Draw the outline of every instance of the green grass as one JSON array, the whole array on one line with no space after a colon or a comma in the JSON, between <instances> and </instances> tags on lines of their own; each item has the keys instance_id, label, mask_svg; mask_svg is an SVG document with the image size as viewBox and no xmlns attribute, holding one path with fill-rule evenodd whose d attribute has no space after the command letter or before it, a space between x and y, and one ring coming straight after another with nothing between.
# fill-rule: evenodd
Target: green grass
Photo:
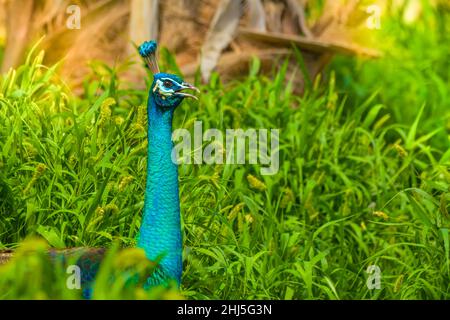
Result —
<instances>
[{"instance_id":1,"label":"green grass","mask_svg":"<svg viewBox=\"0 0 450 320\"><path fill-rule=\"evenodd\" d=\"M195 120L202 120L204 128L280 128L280 172L273 176L260 176L258 165L181 165L180 170L180 192L184 239L184 272L180 294L189 299L450 299L450 260L449 250L450 160L448 117L448 60L436 45L436 54L427 63L440 65L439 69L418 68L413 57L404 67L395 64L396 55L377 61L356 65L354 60L338 58L323 84L316 82L302 97L296 96L283 67L272 77L259 75L257 60L245 79L223 85L216 76L205 86L199 102L186 102L176 111L174 127L192 129ZM0 78L0 247L16 247L29 235L43 237L52 247L134 245L140 222L145 182L146 154L145 91L132 89L120 81L121 66L113 69L100 63L96 64L80 98L74 97L52 68L41 66L42 55L31 54L29 60L17 70ZM39 251L34 256L21 255L13 264L0 268L0 298L78 298L78 294L65 288L65 270L51 269L42 255L45 246L39 242L25 242L25 253L31 247ZM178 298L174 290L145 293L139 288L126 288L121 282L111 291L105 281L109 273L117 274L130 255L139 257L139 252L130 249L118 254L114 251L104 265L97 289L97 298ZM376 264L382 271L381 290L369 290L366 285L367 267ZM431 79L442 85L437 93L432 86L420 88ZM427 34L410 31L419 39ZM371 72L378 72L379 77L374 83ZM166 57L166 70L174 67Z\"/></svg>"}]
</instances>

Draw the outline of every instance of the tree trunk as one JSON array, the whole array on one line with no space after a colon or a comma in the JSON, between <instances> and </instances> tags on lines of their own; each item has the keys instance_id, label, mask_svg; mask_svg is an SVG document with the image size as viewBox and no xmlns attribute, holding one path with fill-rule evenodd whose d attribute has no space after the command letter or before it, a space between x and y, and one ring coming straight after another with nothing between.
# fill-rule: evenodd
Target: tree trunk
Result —
<instances>
[{"instance_id":1,"label":"tree trunk","mask_svg":"<svg viewBox=\"0 0 450 320\"><path fill-rule=\"evenodd\" d=\"M32 17L33 7L33 0L10 0L6 2L6 23L7 37L5 50L1 68L1 72L6 72L12 67L17 65L24 52L28 42L29 30Z\"/></svg>"},{"instance_id":2,"label":"tree trunk","mask_svg":"<svg viewBox=\"0 0 450 320\"><path fill-rule=\"evenodd\" d=\"M138 45L143 42L152 39L157 39L158 35L159 27L158 15L159 15L159 0L148 0L144 1L140 0L130 0L130 22L129 31L130 35L129 37L132 44L129 47L129 53L131 54L136 52L134 45Z\"/></svg>"}]
</instances>

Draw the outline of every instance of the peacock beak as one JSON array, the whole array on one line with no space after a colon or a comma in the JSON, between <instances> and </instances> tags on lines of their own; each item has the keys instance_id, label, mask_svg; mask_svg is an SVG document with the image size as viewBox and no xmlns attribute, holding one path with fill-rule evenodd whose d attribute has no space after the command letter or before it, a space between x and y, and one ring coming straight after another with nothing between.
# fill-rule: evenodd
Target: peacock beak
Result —
<instances>
[{"instance_id":1,"label":"peacock beak","mask_svg":"<svg viewBox=\"0 0 450 320\"><path fill-rule=\"evenodd\" d=\"M184 92L184 90L193 90L199 93L200 93L200 90L196 87L188 83L183 82L181 88L175 92L176 95L189 98L194 98L192 99L198 100L198 97L189 93Z\"/></svg>"}]
</instances>

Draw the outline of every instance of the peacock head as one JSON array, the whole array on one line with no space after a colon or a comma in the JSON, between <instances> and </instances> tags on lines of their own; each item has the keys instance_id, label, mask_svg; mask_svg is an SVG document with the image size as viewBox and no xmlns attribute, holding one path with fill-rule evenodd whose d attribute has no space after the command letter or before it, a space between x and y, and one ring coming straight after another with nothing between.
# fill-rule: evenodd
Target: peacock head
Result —
<instances>
[{"instance_id":1,"label":"peacock head","mask_svg":"<svg viewBox=\"0 0 450 320\"><path fill-rule=\"evenodd\" d=\"M151 94L153 95L155 103L159 106L163 108L167 108L174 109L182 102L184 98L190 98L197 99L197 97L185 91L192 90L199 92L199 89L198 89L192 85L185 82L179 77L175 75L171 74L163 73L159 73L154 75L154 79L153 83L151 87Z\"/></svg>"},{"instance_id":2,"label":"peacock head","mask_svg":"<svg viewBox=\"0 0 450 320\"><path fill-rule=\"evenodd\" d=\"M154 41L149 41L143 43L139 48L139 54L143 57L154 76L154 79L150 91L150 93L154 98L155 103L160 107L166 109L174 109L182 102L184 98L190 98L197 99L197 97L184 91L191 90L200 91L196 87L183 81L179 76L173 74L163 73L160 72L156 57L157 43Z\"/></svg>"}]
</instances>

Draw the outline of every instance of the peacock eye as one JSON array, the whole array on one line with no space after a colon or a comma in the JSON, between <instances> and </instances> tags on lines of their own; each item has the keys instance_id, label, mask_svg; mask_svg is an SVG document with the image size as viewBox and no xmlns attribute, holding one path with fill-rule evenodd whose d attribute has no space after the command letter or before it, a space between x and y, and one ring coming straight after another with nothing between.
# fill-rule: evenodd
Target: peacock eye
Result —
<instances>
[{"instance_id":1,"label":"peacock eye","mask_svg":"<svg viewBox=\"0 0 450 320\"><path fill-rule=\"evenodd\" d=\"M174 85L173 84L171 81L167 80L163 82L163 84L166 88L170 88Z\"/></svg>"}]
</instances>

